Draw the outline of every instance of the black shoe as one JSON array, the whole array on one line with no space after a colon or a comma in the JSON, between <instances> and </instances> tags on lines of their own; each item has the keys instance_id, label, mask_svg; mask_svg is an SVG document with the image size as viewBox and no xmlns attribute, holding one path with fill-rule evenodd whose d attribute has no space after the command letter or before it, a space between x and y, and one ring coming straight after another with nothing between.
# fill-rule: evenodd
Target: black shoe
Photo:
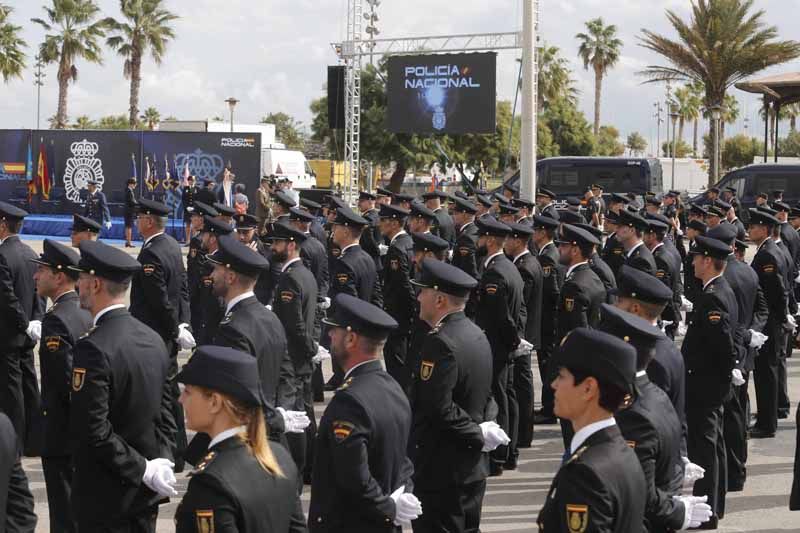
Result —
<instances>
[{"instance_id":1,"label":"black shoe","mask_svg":"<svg viewBox=\"0 0 800 533\"><path fill-rule=\"evenodd\" d=\"M558 419L553 415L548 415L540 413L535 415L533 420L535 425L541 425L556 424Z\"/></svg>"},{"instance_id":2,"label":"black shoe","mask_svg":"<svg viewBox=\"0 0 800 533\"><path fill-rule=\"evenodd\" d=\"M320 396L315 396L313 399L314 403L324 403L324 395L318 395Z\"/></svg>"},{"instance_id":3,"label":"black shoe","mask_svg":"<svg viewBox=\"0 0 800 533\"><path fill-rule=\"evenodd\" d=\"M498 464L492 463L490 465L490 474L489 472L490 477L498 477L503 475L504 467Z\"/></svg>"},{"instance_id":4,"label":"black shoe","mask_svg":"<svg viewBox=\"0 0 800 533\"><path fill-rule=\"evenodd\" d=\"M789 409L781 409L779 410L778 411L777 418L780 419L787 419L789 416Z\"/></svg>"},{"instance_id":5,"label":"black shoe","mask_svg":"<svg viewBox=\"0 0 800 533\"><path fill-rule=\"evenodd\" d=\"M727 492L731 493L732 492L742 492L744 488L744 484L743 483L741 484L729 485L727 491Z\"/></svg>"},{"instance_id":6,"label":"black shoe","mask_svg":"<svg viewBox=\"0 0 800 533\"><path fill-rule=\"evenodd\" d=\"M749 437L754 439L758 439L771 438L775 437L775 431L767 431L756 427L749 432Z\"/></svg>"},{"instance_id":7,"label":"black shoe","mask_svg":"<svg viewBox=\"0 0 800 533\"><path fill-rule=\"evenodd\" d=\"M508 460L503 466L503 470L516 470L518 466L517 461L516 459L512 460Z\"/></svg>"}]
</instances>

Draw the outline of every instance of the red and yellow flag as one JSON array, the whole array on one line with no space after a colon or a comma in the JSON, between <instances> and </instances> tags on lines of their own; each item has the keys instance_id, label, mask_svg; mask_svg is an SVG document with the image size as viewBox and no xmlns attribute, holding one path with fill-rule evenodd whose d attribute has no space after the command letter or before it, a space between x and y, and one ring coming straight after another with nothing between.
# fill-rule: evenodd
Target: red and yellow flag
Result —
<instances>
[{"instance_id":1,"label":"red and yellow flag","mask_svg":"<svg viewBox=\"0 0 800 533\"><path fill-rule=\"evenodd\" d=\"M42 197L45 199L49 199L50 189L50 182L47 165L45 146L43 142L40 145L36 178L34 181L35 185L40 189Z\"/></svg>"}]
</instances>

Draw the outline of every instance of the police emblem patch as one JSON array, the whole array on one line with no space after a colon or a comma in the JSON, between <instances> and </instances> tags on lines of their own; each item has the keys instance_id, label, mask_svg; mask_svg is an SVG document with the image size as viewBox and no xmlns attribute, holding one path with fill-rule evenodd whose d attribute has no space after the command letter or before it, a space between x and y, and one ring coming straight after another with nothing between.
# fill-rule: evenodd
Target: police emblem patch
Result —
<instances>
[{"instance_id":1,"label":"police emblem patch","mask_svg":"<svg viewBox=\"0 0 800 533\"><path fill-rule=\"evenodd\" d=\"M494 284L487 284L485 288L486 295L487 294L492 295L496 294L496 293L498 289L498 285Z\"/></svg>"},{"instance_id":2,"label":"police emblem patch","mask_svg":"<svg viewBox=\"0 0 800 533\"><path fill-rule=\"evenodd\" d=\"M294 298L294 293L290 291L282 291L280 294L281 301L284 303L288 303L292 301Z\"/></svg>"},{"instance_id":3,"label":"police emblem patch","mask_svg":"<svg viewBox=\"0 0 800 533\"><path fill-rule=\"evenodd\" d=\"M341 274L337 274L336 278L339 284L344 284L348 282L349 276L347 273L339 273Z\"/></svg>"},{"instance_id":4,"label":"police emblem patch","mask_svg":"<svg viewBox=\"0 0 800 533\"><path fill-rule=\"evenodd\" d=\"M467 247L460 247L459 250L459 254L462 256L468 256L470 252L470 249Z\"/></svg>"},{"instance_id":5,"label":"police emblem patch","mask_svg":"<svg viewBox=\"0 0 800 533\"><path fill-rule=\"evenodd\" d=\"M391 269L396 271L399 270L399 260L397 259L391 259L390 262L390 267Z\"/></svg>"},{"instance_id":6,"label":"police emblem patch","mask_svg":"<svg viewBox=\"0 0 800 533\"><path fill-rule=\"evenodd\" d=\"M144 264L142 268L144 274L148 276L152 275L155 271L155 265L151 264Z\"/></svg>"},{"instance_id":7,"label":"police emblem patch","mask_svg":"<svg viewBox=\"0 0 800 533\"><path fill-rule=\"evenodd\" d=\"M613 248L613 253L616 255L622 255L624 250L621 248L615 248L614 250Z\"/></svg>"},{"instance_id":8,"label":"police emblem patch","mask_svg":"<svg viewBox=\"0 0 800 533\"><path fill-rule=\"evenodd\" d=\"M61 338L58 336L50 336L45 338L45 344L50 352L57 351L60 346L61 342Z\"/></svg>"},{"instance_id":9,"label":"police emblem patch","mask_svg":"<svg viewBox=\"0 0 800 533\"><path fill-rule=\"evenodd\" d=\"M763 270L764 273L770 273L770 274L775 272L775 265L771 264L767 264L769 265L764 265L762 270Z\"/></svg>"},{"instance_id":10,"label":"police emblem patch","mask_svg":"<svg viewBox=\"0 0 800 533\"><path fill-rule=\"evenodd\" d=\"M334 421L332 425L334 439L338 442L342 442L343 441L350 436L355 426L351 423L346 421Z\"/></svg>"},{"instance_id":11,"label":"police emblem patch","mask_svg":"<svg viewBox=\"0 0 800 533\"><path fill-rule=\"evenodd\" d=\"M197 530L200 533L212 533L215 531L214 526L214 514L213 510L195 510Z\"/></svg>"},{"instance_id":12,"label":"police emblem patch","mask_svg":"<svg viewBox=\"0 0 800 533\"><path fill-rule=\"evenodd\" d=\"M564 307L567 312L572 312L574 308L574 299L570 298L565 298L564 303Z\"/></svg>"},{"instance_id":13,"label":"police emblem patch","mask_svg":"<svg viewBox=\"0 0 800 533\"><path fill-rule=\"evenodd\" d=\"M656 273L656 277L658 278L662 278L665 276L665 272L662 270L657 270Z\"/></svg>"},{"instance_id":14,"label":"police emblem patch","mask_svg":"<svg viewBox=\"0 0 800 533\"><path fill-rule=\"evenodd\" d=\"M585 505L567 504L566 508L567 520L567 525L570 533L584 533L588 525L588 513L589 507Z\"/></svg>"},{"instance_id":15,"label":"police emblem patch","mask_svg":"<svg viewBox=\"0 0 800 533\"><path fill-rule=\"evenodd\" d=\"M422 381L428 381L432 376L435 364L435 363L431 361L427 361L423 360L421 364L420 373L420 377Z\"/></svg>"},{"instance_id":16,"label":"police emblem patch","mask_svg":"<svg viewBox=\"0 0 800 533\"><path fill-rule=\"evenodd\" d=\"M80 391L83 387L86 370L83 368L74 368L72 376L72 390L75 392Z\"/></svg>"},{"instance_id":17,"label":"police emblem patch","mask_svg":"<svg viewBox=\"0 0 800 533\"><path fill-rule=\"evenodd\" d=\"M720 312L716 311L710 311L707 316L710 323L715 324L719 323L722 317Z\"/></svg>"},{"instance_id":18,"label":"police emblem patch","mask_svg":"<svg viewBox=\"0 0 800 533\"><path fill-rule=\"evenodd\" d=\"M195 257L197 253L197 249L193 249L195 248L191 249L189 253L190 253L190 257L194 258Z\"/></svg>"},{"instance_id":19,"label":"police emblem patch","mask_svg":"<svg viewBox=\"0 0 800 533\"><path fill-rule=\"evenodd\" d=\"M551 275L552 267L550 266L544 266L542 267L545 278L546 277L548 277Z\"/></svg>"}]
</instances>

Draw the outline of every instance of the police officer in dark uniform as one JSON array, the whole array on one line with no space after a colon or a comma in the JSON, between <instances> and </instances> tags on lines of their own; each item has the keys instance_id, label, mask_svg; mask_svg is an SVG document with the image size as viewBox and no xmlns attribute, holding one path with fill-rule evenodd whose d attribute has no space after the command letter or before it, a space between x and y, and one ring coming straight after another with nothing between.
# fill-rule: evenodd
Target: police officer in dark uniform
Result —
<instances>
[{"instance_id":1,"label":"police officer in dark uniform","mask_svg":"<svg viewBox=\"0 0 800 533\"><path fill-rule=\"evenodd\" d=\"M260 273L254 291L257 299L264 305L272 305L277 281L281 274L282 264L274 258L271 249L266 242L271 234L273 223L268 234L260 238L257 233L258 220L254 215L246 213L237 214L233 218L237 238L241 242L257 252L268 261L269 267ZM289 220L288 216L281 216L279 224L288 224Z\"/></svg>"},{"instance_id":2,"label":"police officer in dark uniform","mask_svg":"<svg viewBox=\"0 0 800 533\"><path fill-rule=\"evenodd\" d=\"M181 457L186 444L182 410L178 402L179 390L173 379L178 370L177 355L179 350L193 347L195 343L189 327L190 317L187 278L180 246L174 238L165 232L167 217L171 210L164 204L144 198L139 201L137 223L139 232L145 241L137 259L143 267L134 273L130 295L130 314L159 334L167 347L171 360L169 372L172 395L171 403L172 415L176 424L173 455L176 459L178 472L182 470Z\"/></svg>"},{"instance_id":3,"label":"police officer in dark uniform","mask_svg":"<svg viewBox=\"0 0 800 533\"><path fill-rule=\"evenodd\" d=\"M681 270L681 259L676 250L673 254L671 250L672 245L665 242L665 237L669 227L668 223L658 219L662 215L652 214L647 215L648 228L644 233L644 243L651 252L656 265L655 276L670 289L673 295L672 299L665 309L662 315L662 320L670 323L665 326L665 333L673 340L682 317L680 311L681 305L682 285L680 280Z\"/></svg>"},{"instance_id":4,"label":"police officer in dark uniform","mask_svg":"<svg viewBox=\"0 0 800 533\"><path fill-rule=\"evenodd\" d=\"M37 254L27 245L21 241L18 235L27 212L0 200L0 294L4 295L0 300L0 408L10 419L22 444L25 455L37 456L41 438L39 425L40 400L33 355L33 348L40 337L41 321L44 311L44 302L36 293L33 275L37 267L29 260L37 258Z\"/></svg>"},{"instance_id":5,"label":"police officer in dark uniform","mask_svg":"<svg viewBox=\"0 0 800 533\"><path fill-rule=\"evenodd\" d=\"M46 485L51 531L56 532L72 532L76 531L71 509L72 461L70 446L69 421L73 350L79 338L92 327L92 318L88 311L80 308L78 295L74 290L79 273L69 268L78 266L79 257L76 252L56 241L45 239L43 243L43 253L32 261L38 265L34 278L38 295L44 298L50 298L52 305L42 319L42 341L39 347L41 372L43 433L42 464Z\"/></svg>"},{"instance_id":6,"label":"police officer in dark uniform","mask_svg":"<svg viewBox=\"0 0 800 533\"><path fill-rule=\"evenodd\" d=\"M510 223L511 233L505 244L504 251L518 270L523 281L523 304L520 309L519 329L521 337L531 344L531 350L541 350L541 320L544 277L541 265L529 251L528 245L534 230L529 226L517 223ZM514 363L514 375L513 382L519 408L518 439L517 448L511 451L510 462L515 463L518 457L518 448L530 448L533 436L533 422L534 390L532 367L532 351L521 353Z\"/></svg>"},{"instance_id":7,"label":"police officer in dark uniform","mask_svg":"<svg viewBox=\"0 0 800 533\"><path fill-rule=\"evenodd\" d=\"M78 214L73 214L73 223L70 232L70 238L72 247L77 248L82 240L97 240L102 229L101 225L93 220Z\"/></svg>"},{"instance_id":8,"label":"police officer in dark uniform","mask_svg":"<svg viewBox=\"0 0 800 533\"><path fill-rule=\"evenodd\" d=\"M635 452L643 470L647 486L647 502L645 514L645 531L664 532L696 527L711 516L710 507L698 497L681 495L684 478L684 467L681 457L682 425L669 399L663 391L649 380L646 369L653 357L657 340L663 337L662 332L650 322L637 316L607 304L603 304L603 318L599 329L623 340L635 348L637 353L636 397L629 407L614 414L623 437Z\"/></svg>"},{"instance_id":9,"label":"police officer in dark uniform","mask_svg":"<svg viewBox=\"0 0 800 533\"><path fill-rule=\"evenodd\" d=\"M421 514L420 502L411 494L413 467L406 453L411 424L411 409L406 395L394 379L383 370L380 360L383 347L390 331L398 326L396 321L378 307L349 294L340 294L334 299L331 316L324 321L329 326L331 353L345 372L342 385L336 392L321 420L317 440L308 522L311 532L371 533L384 532L399 532L402 525L407 525Z\"/></svg>"},{"instance_id":10,"label":"police officer in dark uniform","mask_svg":"<svg viewBox=\"0 0 800 533\"><path fill-rule=\"evenodd\" d=\"M385 243L379 227L379 213L375 206L376 195L367 191L360 191L358 201L358 208L361 215L369 223L362 233L359 243L362 249L372 257L375 262L376 270L382 274L381 250L380 245Z\"/></svg>"},{"instance_id":11,"label":"police officer in dark uniform","mask_svg":"<svg viewBox=\"0 0 800 533\"><path fill-rule=\"evenodd\" d=\"M407 390L410 383L411 370L408 366L408 351L416 308L415 292L411 284L414 274L413 258L413 239L402 229L409 212L396 206L385 204L380 207L380 216L379 225L382 236L389 244L385 254L382 277L383 281L384 310L397 321L398 327L391 333L384 349L384 358L387 372L396 379L403 389Z\"/></svg>"},{"instance_id":12,"label":"police officer in dark uniform","mask_svg":"<svg viewBox=\"0 0 800 533\"><path fill-rule=\"evenodd\" d=\"M559 221L559 213L554 203L553 203L556 198L556 194L549 190L544 188L539 188L536 196L536 200L538 208L538 215L548 216L553 219Z\"/></svg>"},{"instance_id":13,"label":"police officer in dark uniform","mask_svg":"<svg viewBox=\"0 0 800 533\"><path fill-rule=\"evenodd\" d=\"M735 297L723 274L730 248L721 241L704 236L698 236L690 253L694 256L695 275L703 282L702 291L694 305L694 313L681 349L686 367L686 393L687 445L690 460L705 469L705 476L695 482L693 493L697 496L708 496L708 502L714 514L707 526L715 528L724 515L725 507L727 461L722 430L722 411L724 402L731 393L732 373L736 364L738 310Z\"/></svg>"},{"instance_id":14,"label":"police officer in dark uniform","mask_svg":"<svg viewBox=\"0 0 800 533\"><path fill-rule=\"evenodd\" d=\"M602 281L607 293L606 300L607 303L613 303L613 291L616 287L616 279L615 274L597 251L598 246L594 246L592 253L588 260L591 269ZM575 226L585 230L595 237L600 242L602 242L603 233L601 229L590 224L575 224Z\"/></svg>"},{"instance_id":15,"label":"police officer in dark uniform","mask_svg":"<svg viewBox=\"0 0 800 533\"><path fill-rule=\"evenodd\" d=\"M617 229L617 235L625 251L625 264L644 271L652 275L656 274L657 268L651 252L644 244L642 240L643 232L649 228L648 222L641 216L628 210L622 210L619 215Z\"/></svg>"},{"instance_id":16,"label":"police officer in dark uniform","mask_svg":"<svg viewBox=\"0 0 800 533\"><path fill-rule=\"evenodd\" d=\"M688 301L694 303L701 291L701 285L699 279L694 276L694 270L692 257L687 253L683 263L683 279L684 295ZM700 235L704 235L707 230L707 226L701 219L692 219L687 224L686 234L688 241L688 245L689 251L693 247L696 236ZM687 324L691 316L691 312L687 311Z\"/></svg>"},{"instance_id":17,"label":"police officer in dark uniform","mask_svg":"<svg viewBox=\"0 0 800 533\"><path fill-rule=\"evenodd\" d=\"M111 227L111 217L105 194L97 188L98 182L90 179L87 183L87 189L88 193L85 201L84 216L91 219L100 224L105 226L107 229Z\"/></svg>"},{"instance_id":18,"label":"police officer in dark uniform","mask_svg":"<svg viewBox=\"0 0 800 533\"><path fill-rule=\"evenodd\" d=\"M608 233L600 255L614 274L616 278L620 268L625 262L624 248L620 242L616 234L617 225L619 218L618 212L610 211L605 216L604 230Z\"/></svg>"},{"instance_id":19,"label":"police officer in dark uniform","mask_svg":"<svg viewBox=\"0 0 800 533\"><path fill-rule=\"evenodd\" d=\"M315 320L318 300L317 295L317 283L312 273L303 263L300 249L302 242L308 238L306 234L286 224L280 223L274 225L270 238L274 258L282 264L282 271L278 280L272 307L282 325L285 332L289 356L293 367L293 373L283 378L290 381L280 388L278 403L281 407L296 411L304 411L311 423L307 431L313 437L316 430L311 383L313 364L312 360L317 353L318 346L314 334ZM287 438L291 452L301 476L306 466L308 434L289 434Z\"/></svg>"},{"instance_id":20,"label":"police officer in dark uniform","mask_svg":"<svg viewBox=\"0 0 800 533\"><path fill-rule=\"evenodd\" d=\"M759 350L755 360L754 374L758 414L756 422L750 433L750 438L768 438L774 436L777 426L779 384L778 373L780 358L785 357L786 339L792 329L788 322L789 304L786 275L786 263L781 251L771 238L779 222L774 216L756 209L750 209L750 222L749 237L758 247L751 266L758 276L760 285L769 309L768 317L763 333L769 338Z\"/></svg>"},{"instance_id":21,"label":"police officer in dark uniform","mask_svg":"<svg viewBox=\"0 0 800 533\"><path fill-rule=\"evenodd\" d=\"M456 228L456 241L452 255L451 263L475 279L479 278L478 267L477 245L478 237L475 216L478 211L477 206L468 200L456 196L453 201L453 213L452 217ZM474 319L476 312L475 308L476 300L476 295L474 294L468 299L465 311L468 317Z\"/></svg>"},{"instance_id":22,"label":"police officer in dark uniform","mask_svg":"<svg viewBox=\"0 0 800 533\"><path fill-rule=\"evenodd\" d=\"M535 203L519 198L515 198L511 200L513 206L519 209L518 216L516 223L531 226L532 224L532 214L535 207Z\"/></svg>"},{"instance_id":23,"label":"police officer in dark uniform","mask_svg":"<svg viewBox=\"0 0 800 533\"><path fill-rule=\"evenodd\" d=\"M320 221L320 213L322 209L322 205L314 201L307 198L300 198L300 207L306 212L312 215L312 219L308 230L319 242L324 244L326 242L327 238L325 231Z\"/></svg>"},{"instance_id":24,"label":"police officer in dark uniform","mask_svg":"<svg viewBox=\"0 0 800 533\"><path fill-rule=\"evenodd\" d=\"M606 333L579 328L567 335L552 362L558 373L551 384L555 391L557 415L573 423L576 434L564 455L564 462L555 476L537 520L540 532L599 531L626 533L642 530L647 499L645 478L634 451L628 446L614 419L614 414L629 402L634 392L636 354L634 349L623 341Z\"/></svg>"},{"instance_id":25,"label":"police officer in dark uniform","mask_svg":"<svg viewBox=\"0 0 800 533\"><path fill-rule=\"evenodd\" d=\"M430 327L421 351L423 355L414 382L411 396L413 419L409 450L414 466L415 491L422 503L425 513L413 524L415 533L446 531L479 531L481 509L489 470L483 428L491 425L493 402L491 393L492 351L486 336L464 313L465 303L477 281L456 267L431 259L424 259L420 279L413 283L419 287L420 316Z\"/></svg>"},{"instance_id":26,"label":"police officer in dark uniform","mask_svg":"<svg viewBox=\"0 0 800 533\"><path fill-rule=\"evenodd\" d=\"M214 208L201 202L195 202L191 217L192 228L196 234L191 238L186 262L187 282L189 297L190 316L192 329L196 334L198 343L205 344L206 337L204 328L205 300L210 291L210 281L206 282L205 277L211 272L206 267L205 255L208 251L203 242L204 217L207 216L213 219L219 214ZM220 317L213 323L218 323ZM232 228L225 231L231 232Z\"/></svg>"},{"instance_id":27,"label":"police officer in dark uniform","mask_svg":"<svg viewBox=\"0 0 800 533\"><path fill-rule=\"evenodd\" d=\"M214 206L212 205L218 201L213 189L216 187L216 181L212 178L207 178L202 180L201 180L194 198L195 203L200 202L204 203L209 206Z\"/></svg>"},{"instance_id":28,"label":"police officer in dark uniform","mask_svg":"<svg viewBox=\"0 0 800 533\"><path fill-rule=\"evenodd\" d=\"M267 440L264 422L264 400L258 377L257 361L249 354L228 348L215 346L200 346L176 378L186 385L180 399L187 414L187 427L202 433L214 433L202 461L192 473L187 490L175 513L176 531L180 533L202 533L216 531L282 531L299 533L305 531L305 521L298 494L297 469L285 447ZM221 409L210 409L214 402L221 404Z\"/></svg>"},{"instance_id":29,"label":"police officer in dark uniform","mask_svg":"<svg viewBox=\"0 0 800 533\"><path fill-rule=\"evenodd\" d=\"M124 219L125 247L133 247L132 241L133 239L133 230L136 213L136 207L138 203L135 192L135 188L137 183L137 179L132 177L127 180L127 185L125 191L124 214Z\"/></svg>"},{"instance_id":30,"label":"police officer in dark uniform","mask_svg":"<svg viewBox=\"0 0 800 533\"><path fill-rule=\"evenodd\" d=\"M483 273L478 287L476 323L486 334L492 348L493 362L492 391L498 406L498 423L511 439L509 446L502 446L493 452L491 459L491 475L502 475L504 468L515 468L514 462L509 462L509 451L515 449L518 426L518 408L513 381L516 352L520 346L522 339L519 325L521 309L524 304L523 297L524 284L518 270L502 251L507 238L511 233L511 228L487 215L477 221L479 239L478 248L484 250ZM525 341L523 348L530 353L530 344Z\"/></svg>"},{"instance_id":31,"label":"police officer in dark uniform","mask_svg":"<svg viewBox=\"0 0 800 533\"><path fill-rule=\"evenodd\" d=\"M183 208L183 218L185 229L185 242L189 242L191 238L191 217L194 210L194 204L198 190L197 186L195 184L195 177L190 175L187 179L187 184L181 187L181 200Z\"/></svg>"},{"instance_id":32,"label":"police officer in dark uniform","mask_svg":"<svg viewBox=\"0 0 800 533\"><path fill-rule=\"evenodd\" d=\"M6 532L32 532L36 529L37 516L34 512L34 498L30 490L28 480L21 463L21 449L12 423L4 413L0 411L0 487L4 487L0 492L0 522Z\"/></svg>"},{"instance_id":33,"label":"police officer in dark uniform","mask_svg":"<svg viewBox=\"0 0 800 533\"><path fill-rule=\"evenodd\" d=\"M537 249L536 258L542 267L543 279L542 311L540 316L541 348L537 350L537 361L541 380L543 384L549 383L550 379L548 368L548 362L554 352L556 343L561 340L556 338L557 316L561 290L564 279L565 270L560 263L558 249L554 243L555 233L559 225L558 221L548 216L535 215L533 221L534 232L532 241ZM552 424L556 422L553 412L553 392L549 386L543 386L541 394L541 410L534 418L534 424Z\"/></svg>"},{"instance_id":34,"label":"police officer in dark uniform","mask_svg":"<svg viewBox=\"0 0 800 533\"><path fill-rule=\"evenodd\" d=\"M192 314L193 321L199 325L195 330L198 336L197 341L201 344L210 344L224 315L225 306L222 300L214 293L213 282L211 275L215 265L207 260L207 256L217 251L219 244L219 238L225 235L230 235L234 229L227 223L209 216L205 216L200 235L202 242L201 261L198 274L196 292L197 309Z\"/></svg>"},{"instance_id":35,"label":"police officer in dark uniform","mask_svg":"<svg viewBox=\"0 0 800 533\"><path fill-rule=\"evenodd\" d=\"M456 231L454 223L447 210L442 206L442 202L448 198L448 195L439 189L423 194L422 198L425 202L426 207L434 213L435 217L435 224L431 231L448 242L451 247L456 243Z\"/></svg>"},{"instance_id":36,"label":"police officer in dark uniform","mask_svg":"<svg viewBox=\"0 0 800 533\"><path fill-rule=\"evenodd\" d=\"M171 360L163 341L158 334L130 314L124 307L125 294L133 275L143 267L123 251L99 242L86 241L80 244L81 260L76 268L80 273L77 286L81 306L93 316L94 325L76 344L73 350L70 421L71 436L74 440L74 474L72 488L72 507L78 531L154 531L159 503L176 494L174 488L173 463L169 460L174 442L174 423L169 405L173 400L169 372Z\"/></svg>"}]
</instances>

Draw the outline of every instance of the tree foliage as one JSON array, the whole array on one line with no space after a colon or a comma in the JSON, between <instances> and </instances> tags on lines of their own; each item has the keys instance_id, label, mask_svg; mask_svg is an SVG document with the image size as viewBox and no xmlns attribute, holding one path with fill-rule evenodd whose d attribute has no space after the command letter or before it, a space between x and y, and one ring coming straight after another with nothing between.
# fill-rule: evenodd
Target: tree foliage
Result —
<instances>
[{"instance_id":1,"label":"tree foliage","mask_svg":"<svg viewBox=\"0 0 800 533\"><path fill-rule=\"evenodd\" d=\"M615 157L623 155L625 150L625 146L619 139L619 132L614 126L601 126L598 134L596 137L596 147L594 155L601 156L611 156Z\"/></svg>"},{"instance_id":2,"label":"tree foliage","mask_svg":"<svg viewBox=\"0 0 800 533\"><path fill-rule=\"evenodd\" d=\"M544 118L551 132L555 144L559 147L558 151L561 156L589 156L596 152L595 140L591 126L584 115L573 105L562 99L550 105L544 114Z\"/></svg>"},{"instance_id":3,"label":"tree foliage","mask_svg":"<svg viewBox=\"0 0 800 533\"><path fill-rule=\"evenodd\" d=\"M623 43L617 36L617 28L614 24L606 26L602 18L596 18L585 23L587 33L579 33L575 36L580 42L578 54L582 61L586 70L591 69L595 75L595 101L593 133L599 135L600 121L600 107L603 79L609 69L615 66L619 59Z\"/></svg>"},{"instance_id":4,"label":"tree foliage","mask_svg":"<svg viewBox=\"0 0 800 533\"><path fill-rule=\"evenodd\" d=\"M641 156L646 150L648 145L647 141L639 132L634 132L629 134L626 141L626 146L630 151L632 155Z\"/></svg>"},{"instance_id":5,"label":"tree foliage","mask_svg":"<svg viewBox=\"0 0 800 533\"><path fill-rule=\"evenodd\" d=\"M24 51L27 45L21 36L22 28L11 23L9 18L13 10L10 6L0 4L0 74L6 83L12 78L21 78L25 65L26 55Z\"/></svg>"},{"instance_id":6,"label":"tree foliage","mask_svg":"<svg viewBox=\"0 0 800 533\"><path fill-rule=\"evenodd\" d=\"M722 150L722 166L724 170L728 170L745 166L753 163L755 157L763 153L764 144L756 138L749 137L742 134L738 134L725 140Z\"/></svg>"},{"instance_id":7,"label":"tree foliage","mask_svg":"<svg viewBox=\"0 0 800 533\"><path fill-rule=\"evenodd\" d=\"M273 112L263 117L260 121L261 123L274 124L278 141L284 144L288 149L295 150L303 150L305 145L305 141L301 132L302 124L286 113L282 112Z\"/></svg>"}]
</instances>

